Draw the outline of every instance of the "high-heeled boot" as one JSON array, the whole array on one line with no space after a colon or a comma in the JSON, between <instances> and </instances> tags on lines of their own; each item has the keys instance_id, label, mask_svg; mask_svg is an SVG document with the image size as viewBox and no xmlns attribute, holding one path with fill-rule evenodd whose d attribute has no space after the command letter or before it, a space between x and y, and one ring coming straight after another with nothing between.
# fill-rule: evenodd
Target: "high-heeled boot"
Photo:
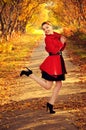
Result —
<instances>
[{"instance_id":1,"label":"high-heeled boot","mask_svg":"<svg viewBox=\"0 0 86 130\"><path fill-rule=\"evenodd\" d=\"M24 75L28 76L33 73L32 70L31 70L26 67L27 69L28 70L23 70L21 71L20 76Z\"/></svg>"},{"instance_id":2,"label":"high-heeled boot","mask_svg":"<svg viewBox=\"0 0 86 130\"><path fill-rule=\"evenodd\" d=\"M54 111L53 110L53 105L49 103L47 103L47 112L49 108L50 114L54 114L56 112Z\"/></svg>"}]
</instances>

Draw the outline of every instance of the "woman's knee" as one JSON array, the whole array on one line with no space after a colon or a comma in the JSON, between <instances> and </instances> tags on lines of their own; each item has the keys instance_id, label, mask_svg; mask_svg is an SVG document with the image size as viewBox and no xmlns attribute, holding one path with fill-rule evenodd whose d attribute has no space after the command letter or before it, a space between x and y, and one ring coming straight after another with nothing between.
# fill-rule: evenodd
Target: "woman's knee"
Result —
<instances>
[{"instance_id":1,"label":"woman's knee","mask_svg":"<svg viewBox=\"0 0 86 130\"><path fill-rule=\"evenodd\" d=\"M50 90L52 86L47 86L46 89L49 90Z\"/></svg>"},{"instance_id":2,"label":"woman's knee","mask_svg":"<svg viewBox=\"0 0 86 130\"><path fill-rule=\"evenodd\" d=\"M46 89L48 90L52 88L53 82L47 82L47 86Z\"/></svg>"}]
</instances>

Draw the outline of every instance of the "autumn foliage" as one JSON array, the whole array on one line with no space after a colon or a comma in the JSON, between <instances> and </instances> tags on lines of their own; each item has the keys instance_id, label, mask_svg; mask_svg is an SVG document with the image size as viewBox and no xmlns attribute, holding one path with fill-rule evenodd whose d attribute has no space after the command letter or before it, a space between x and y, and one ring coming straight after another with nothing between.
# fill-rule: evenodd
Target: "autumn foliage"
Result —
<instances>
[{"instance_id":1,"label":"autumn foliage","mask_svg":"<svg viewBox=\"0 0 86 130\"><path fill-rule=\"evenodd\" d=\"M43 21L44 16L42 14L43 11L45 11L45 8L48 10L48 16L47 20L51 20L53 22L57 25L63 27L65 27L65 30L71 30L75 31L79 30L84 32L86 33L85 29L86 21L86 1L84 0L54 0L50 1L44 0L8 0L0 0L0 36L2 37L2 41L4 39L8 40L10 39L8 38L13 36L15 32L19 33L23 32L24 33L26 29L28 22L30 22L32 26L33 26L36 21L38 21L38 25L36 26L39 26L39 22ZM44 8L42 8L44 5L45 3L45 7Z\"/></svg>"}]
</instances>

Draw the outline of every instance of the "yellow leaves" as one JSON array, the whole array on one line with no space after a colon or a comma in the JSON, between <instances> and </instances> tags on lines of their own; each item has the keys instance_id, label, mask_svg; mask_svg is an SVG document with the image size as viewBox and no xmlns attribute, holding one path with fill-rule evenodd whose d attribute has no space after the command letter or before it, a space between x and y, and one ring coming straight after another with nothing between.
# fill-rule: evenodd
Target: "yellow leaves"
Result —
<instances>
[{"instance_id":1,"label":"yellow leaves","mask_svg":"<svg viewBox=\"0 0 86 130\"><path fill-rule=\"evenodd\" d=\"M11 0L2 0L6 3L11 3L13 1Z\"/></svg>"},{"instance_id":2,"label":"yellow leaves","mask_svg":"<svg viewBox=\"0 0 86 130\"><path fill-rule=\"evenodd\" d=\"M30 31L31 28L31 30L35 28L36 29L40 28L41 27L41 23L49 19L49 11L46 7L46 4L45 3L40 5L36 8L35 7L35 11L34 14L32 14L29 21L28 22L28 23L26 27L27 31ZM33 30L33 32L34 32L34 31Z\"/></svg>"},{"instance_id":3,"label":"yellow leaves","mask_svg":"<svg viewBox=\"0 0 86 130\"><path fill-rule=\"evenodd\" d=\"M0 89L0 105L4 105L3 104L8 102L9 98L9 94L7 93L10 93L10 87L9 86L5 87L7 86L1 86Z\"/></svg>"},{"instance_id":4,"label":"yellow leaves","mask_svg":"<svg viewBox=\"0 0 86 130\"><path fill-rule=\"evenodd\" d=\"M23 4L19 6L22 6L21 13L21 14L18 19L21 21L24 20L25 22L27 18L31 17L33 16L31 16L33 12L35 9L35 8L38 4L38 2L34 1L32 1L32 2L28 4L27 0L23 3L21 3Z\"/></svg>"},{"instance_id":5,"label":"yellow leaves","mask_svg":"<svg viewBox=\"0 0 86 130\"><path fill-rule=\"evenodd\" d=\"M0 54L0 105L3 105L10 102L11 98L11 96L15 95L16 93L15 88L16 90L18 85L19 87L19 82L17 85L16 80L19 75L19 71L16 70L20 70L21 65L22 67L26 65L24 64L28 64L28 60L31 54L32 49L37 45L38 45L38 41L40 40L41 36L42 35L30 35L32 34L28 35L28 34L26 35L22 35L19 39L19 37L14 39L14 41L5 43L5 47L4 45L2 48L3 53ZM13 43L12 45L14 48L14 50L9 51L10 47L10 44ZM25 105L29 106L30 104L28 103Z\"/></svg>"},{"instance_id":6,"label":"yellow leaves","mask_svg":"<svg viewBox=\"0 0 86 130\"><path fill-rule=\"evenodd\" d=\"M1 85L4 85L5 82L4 82L3 78L0 78L0 91L2 87Z\"/></svg>"},{"instance_id":7,"label":"yellow leaves","mask_svg":"<svg viewBox=\"0 0 86 130\"><path fill-rule=\"evenodd\" d=\"M2 0L5 2L10 2L12 0Z\"/></svg>"},{"instance_id":8,"label":"yellow leaves","mask_svg":"<svg viewBox=\"0 0 86 130\"><path fill-rule=\"evenodd\" d=\"M5 52L10 52L11 51L13 46L12 43L13 42L7 42L9 43L5 42L2 42L0 45L0 52L7 53Z\"/></svg>"},{"instance_id":9,"label":"yellow leaves","mask_svg":"<svg viewBox=\"0 0 86 130\"><path fill-rule=\"evenodd\" d=\"M80 27L81 29L83 26L83 29L85 25L84 21L85 21L83 16L85 16L85 11L84 11L80 11L85 9L82 9L84 8L80 9L81 5L83 8L85 4L82 2L81 3L80 7L79 4L80 4L78 0L76 3L76 5L73 1L69 0L70 1L64 0L66 1L62 0L61 1L57 0L57 1L54 7L51 9L54 13L57 20L59 19L58 23L63 26L66 26L70 27L70 25L74 25L72 26L76 27L76 29ZM71 28L72 30L74 29L72 28ZM83 14L81 13L83 12Z\"/></svg>"}]
</instances>

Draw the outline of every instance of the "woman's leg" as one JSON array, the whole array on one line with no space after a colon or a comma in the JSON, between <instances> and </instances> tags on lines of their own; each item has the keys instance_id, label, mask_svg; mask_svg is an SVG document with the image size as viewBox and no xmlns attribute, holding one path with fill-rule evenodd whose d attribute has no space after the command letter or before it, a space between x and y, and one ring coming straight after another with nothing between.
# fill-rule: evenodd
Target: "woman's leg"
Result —
<instances>
[{"instance_id":1,"label":"woman's leg","mask_svg":"<svg viewBox=\"0 0 86 130\"><path fill-rule=\"evenodd\" d=\"M52 96L51 97L49 101L49 103L53 105L56 100L57 97L60 89L62 85L62 82L60 81L56 81L56 84L53 90Z\"/></svg>"},{"instance_id":2,"label":"woman's leg","mask_svg":"<svg viewBox=\"0 0 86 130\"><path fill-rule=\"evenodd\" d=\"M49 89L52 87L53 83L52 81L42 80L44 79L40 78L33 74L30 74L29 76L30 78L35 80L39 85L48 90Z\"/></svg>"}]
</instances>

